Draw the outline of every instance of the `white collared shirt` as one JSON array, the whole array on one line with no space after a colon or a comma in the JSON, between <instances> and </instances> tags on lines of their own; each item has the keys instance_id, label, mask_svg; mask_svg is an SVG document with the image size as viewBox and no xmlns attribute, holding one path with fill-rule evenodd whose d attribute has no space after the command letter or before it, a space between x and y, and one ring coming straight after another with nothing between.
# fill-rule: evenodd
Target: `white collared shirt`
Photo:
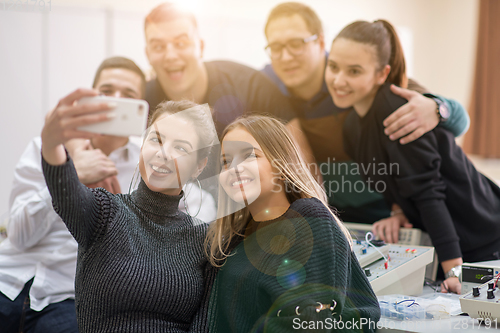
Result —
<instances>
[{"instance_id":1,"label":"white collared shirt","mask_svg":"<svg viewBox=\"0 0 500 333\"><path fill-rule=\"evenodd\" d=\"M62 301L68 298L74 298L74 279L76 267L77 244L58 215L53 211L51 197L46 186L41 167L41 140L39 136L32 140L24 152L16 167L9 205L10 209L9 220L7 227L7 238L0 245L0 291L12 300L18 296L27 281L34 277L33 285L30 290L31 309L40 311L49 304ZM123 191L127 191L131 179L139 159L140 147L140 139L131 137L128 143L112 152L109 157L115 164L119 172L117 178Z\"/></svg>"}]
</instances>

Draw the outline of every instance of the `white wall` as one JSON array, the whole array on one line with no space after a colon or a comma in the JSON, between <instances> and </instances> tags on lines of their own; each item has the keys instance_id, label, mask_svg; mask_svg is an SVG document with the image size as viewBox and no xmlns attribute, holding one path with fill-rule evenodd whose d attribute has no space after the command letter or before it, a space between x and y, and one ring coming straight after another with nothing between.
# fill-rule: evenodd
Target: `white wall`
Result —
<instances>
[{"instance_id":1,"label":"white wall","mask_svg":"<svg viewBox=\"0 0 500 333\"><path fill-rule=\"evenodd\" d=\"M150 70L144 52L143 20L148 11L162 1L152 0L60 0L52 2L52 10L44 13L6 12L0 9L0 133L2 162L0 166L0 215L6 211L14 167L29 140L40 133L45 113L63 96L77 87L91 85L96 68L105 57L119 54L131 58L145 71ZM302 0L315 10L323 21L328 44L342 27L357 19L372 20L384 17L396 26L403 40L411 76L433 91L457 99L467 107L472 83L477 26L478 0ZM263 29L267 15L274 6L283 1L273 0L179 0L182 4L190 6L198 16L201 33L206 45L205 59L231 59L260 69L268 60L263 50L266 44Z\"/></svg>"},{"instance_id":2,"label":"white wall","mask_svg":"<svg viewBox=\"0 0 500 333\"><path fill-rule=\"evenodd\" d=\"M0 217L7 210L8 200L14 167L24 148L32 137L41 129L43 115L41 111L41 106L43 102L44 88L42 77L43 62L42 51L42 26L43 18L41 14L29 13L11 13L7 15L0 11L0 140L1 144L0 153L1 158L0 169Z\"/></svg>"}]
</instances>

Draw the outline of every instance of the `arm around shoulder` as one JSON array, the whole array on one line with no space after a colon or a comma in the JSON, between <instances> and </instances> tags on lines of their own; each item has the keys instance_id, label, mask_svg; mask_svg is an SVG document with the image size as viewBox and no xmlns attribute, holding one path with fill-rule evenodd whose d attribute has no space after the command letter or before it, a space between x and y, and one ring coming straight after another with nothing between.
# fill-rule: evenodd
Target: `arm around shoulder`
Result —
<instances>
[{"instance_id":1,"label":"arm around shoulder","mask_svg":"<svg viewBox=\"0 0 500 333\"><path fill-rule=\"evenodd\" d=\"M448 120L444 122L440 122L440 125L454 134L455 138L463 135L468 131L470 124L470 118L467 111L465 109L458 101L451 99L447 99L439 96L447 105L447 106L450 111L450 116Z\"/></svg>"}]
</instances>

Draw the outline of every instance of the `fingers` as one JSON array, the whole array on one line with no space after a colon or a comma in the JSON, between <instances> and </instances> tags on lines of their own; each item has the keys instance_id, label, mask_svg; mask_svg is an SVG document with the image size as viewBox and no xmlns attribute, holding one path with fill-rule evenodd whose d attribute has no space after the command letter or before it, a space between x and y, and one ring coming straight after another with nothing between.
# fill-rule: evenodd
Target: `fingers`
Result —
<instances>
[{"instance_id":1,"label":"fingers","mask_svg":"<svg viewBox=\"0 0 500 333\"><path fill-rule=\"evenodd\" d=\"M58 127L63 128L72 126L74 127L111 119L116 115L112 112L103 112L108 111L116 107L116 103L97 103L95 104L87 104L71 106L60 106L58 107L46 117L45 127L49 126L55 129Z\"/></svg>"},{"instance_id":2,"label":"fingers","mask_svg":"<svg viewBox=\"0 0 500 333\"><path fill-rule=\"evenodd\" d=\"M407 219L403 224L402 227L405 228L413 228L413 225L410 223L409 222Z\"/></svg>"},{"instance_id":3,"label":"fingers","mask_svg":"<svg viewBox=\"0 0 500 333\"><path fill-rule=\"evenodd\" d=\"M47 122L48 118L49 120L50 118L57 109L57 107L55 107L46 114L44 120L45 118L45 122Z\"/></svg>"},{"instance_id":4,"label":"fingers","mask_svg":"<svg viewBox=\"0 0 500 333\"><path fill-rule=\"evenodd\" d=\"M399 239L399 229L398 227L394 227L391 229L392 239L394 241L390 243L392 243L397 244Z\"/></svg>"},{"instance_id":5,"label":"fingers","mask_svg":"<svg viewBox=\"0 0 500 333\"><path fill-rule=\"evenodd\" d=\"M85 185L90 188L103 188L112 193L112 187L110 181L107 179L105 179L98 182L90 184Z\"/></svg>"},{"instance_id":6,"label":"fingers","mask_svg":"<svg viewBox=\"0 0 500 333\"><path fill-rule=\"evenodd\" d=\"M116 103L110 102L112 103L95 103L83 104L71 106L62 106L56 109L55 113L58 117L63 118L67 118L88 115L94 114L101 113L105 114L104 111L108 111L116 107ZM111 115L112 118L112 112Z\"/></svg>"},{"instance_id":7,"label":"fingers","mask_svg":"<svg viewBox=\"0 0 500 333\"><path fill-rule=\"evenodd\" d=\"M461 284L458 278L456 277L451 277L444 281L444 283L447 283L448 289L449 291L454 293L459 294L461 293Z\"/></svg>"},{"instance_id":8,"label":"fingers","mask_svg":"<svg viewBox=\"0 0 500 333\"><path fill-rule=\"evenodd\" d=\"M116 176L118 173L116 167L112 161L107 162L109 163L104 163L101 165L99 167L96 171L96 176L100 178L101 180L105 179L109 177Z\"/></svg>"},{"instance_id":9,"label":"fingers","mask_svg":"<svg viewBox=\"0 0 500 333\"><path fill-rule=\"evenodd\" d=\"M72 156L77 173L80 180L85 185L97 183L108 177L116 175L118 172L114 163L99 149L93 149L89 150L75 150Z\"/></svg>"},{"instance_id":10,"label":"fingers","mask_svg":"<svg viewBox=\"0 0 500 333\"><path fill-rule=\"evenodd\" d=\"M113 176L107 179L110 179L111 184L112 188L112 193L116 194L121 193L121 187L116 176Z\"/></svg>"},{"instance_id":11,"label":"fingers","mask_svg":"<svg viewBox=\"0 0 500 333\"><path fill-rule=\"evenodd\" d=\"M100 182L100 187L104 188L105 189L109 192L116 194L116 193L113 192L113 188L112 184L111 177L108 177Z\"/></svg>"},{"instance_id":12,"label":"fingers","mask_svg":"<svg viewBox=\"0 0 500 333\"><path fill-rule=\"evenodd\" d=\"M391 243L392 241L392 235L390 231L390 226L388 227L386 220L382 220L380 221L375 223L373 227L373 230L376 236L380 239L387 243Z\"/></svg>"},{"instance_id":13,"label":"fingers","mask_svg":"<svg viewBox=\"0 0 500 333\"><path fill-rule=\"evenodd\" d=\"M401 127L400 123L394 123L396 122L401 118L407 114L411 112L411 106L406 103L400 107L392 113L384 120L383 124L386 128L386 131L389 130L393 132L399 128Z\"/></svg>"},{"instance_id":14,"label":"fingers","mask_svg":"<svg viewBox=\"0 0 500 333\"><path fill-rule=\"evenodd\" d=\"M390 135L389 138L394 141L399 139L405 136L414 131L418 128L418 124L414 121L410 121L412 122L406 122L405 124L401 123L402 127Z\"/></svg>"},{"instance_id":15,"label":"fingers","mask_svg":"<svg viewBox=\"0 0 500 333\"><path fill-rule=\"evenodd\" d=\"M390 88L393 93L408 100L410 99L417 94L418 95L419 93L415 91L410 90L396 86L397 85L392 84Z\"/></svg>"},{"instance_id":16,"label":"fingers","mask_svg":"<svg viewBox=\"0 0 500 333\"><path fill-rule=\"evenodd\" d=\"M78 143L80 144L74 149L78 149L84 151L92 150L93 148L90 140L73 140Z\"/></svg>"},{"instance_id":17,"label":"fingers","mask_svg":"<svg viewBox=\"0 0 500 333\"><path fill-rule=\"evenodd\" d=\"M400 144L407 144L416 140L426 133L426 129L422 126L421 122L412 113L408 113L403 116L394 122L388 127L384 131L386 135L389 135L389 138L394 141L400 139ZM408 111L410 108L408 105Z\"/></svg>"},{"instance_id":18,"label":"fingers","mask_svg":"<svg viewBox=\"0 0 500 333\"><path fill-rule=\"evenodd\" d=\"M82 139L93 139L91 138L101 135L99 134L90 132L75 130L64 130L62 134L63 142L73 139L81 138Z\"/></svg>"},{"instance_id":19,"label":"fingers","mask_svg":"<svg viewBox=\"0 0 500 333\"><path fill-rule=\"evenodd\" d=\"M59 125L64 124L66 122L79 120L83 122L87 121L94 119L98 122L99 121L103 121L111 119L115 116L115 112L104 112L109 111L116 107L116 103L97 103L95 104L87 104L71 106L63 106L59 107L46 119L45 123L55 123L59 122ZM85 123L80 124L85 126Z\"/></svg>"},{"instance_id":20,"label":"fingers","mask_svg":"<svg viewBox=\"0 0 500 333\"><path fill-rule=\"evenodd\" d=\"M403 138L399 141L402 145L410 143L416 140L422 136L427 132L420 127L419 127L410 134Z\"/></svg>"},{"instance_id":21,"label":"fingers","mask_svg":"<svg viewBox=\"0 0 500 333\"><path fill-rule=\"evenodd\" d=\"M393 229L391 225L389 224L385 224L383 231L386 237L386 242L389 243L393 243Z\"/></svg>"},{"instance_id":22,"label":"fingers","mask_svg":"<svg viewBox=\"0 0 500 333\"><path fill-rule=\"evenodd\" d=\"M79 88L63 98L59 101L58 106L71 106L75 103L74 102L84 97L89 97L96 96L100 93L97 91L92 89L80 88Z\"/></svg>"},{"instance_id":23,"label":"fingers","mask_svg":"<svg viewBox=\"0 0 500 333\"><path fill-rule=\"evenodd\" d=\"M445 280L444 280L442 284L441 285L441 292L444 293L448 293L452 292L457 294L461 294L461 284L458 278L456 277L451 277Z\"/></svg>"},{"instance_id":24,"label":"fingers","mask_svg":"<svg viewBox=\"0 0 500 333\"><path fill-rule=\"evenodd\" d=\"M60 120L60 126L64 129L71 129L83 126L102 122L107 121L115 117L115 113L100 113L94 114L83 115L71 117L67 117Z\"/></svg>"},{"instance_id":25,"label":"fingers","mask_svg":"<svg viewBox=\"0 0 500 333\"><path fill-rule=\"evenodd\" d=\"M385 237L383 233L383 232L380 231L381 223L379 222L377 222L373 224L372 231L376 237L377 237L385 242Z\"/></svg>"},{"instance_id":26,"label":"fingers","mask_svg":"<svg viewBox=\"0 0 500 333\"><path fill-rule=\"evenodd\" d=\"M415 118L412 113L413 109L412 105L407 103L392 113L384 122L384 124L387 123L387 125L384 131L385 134L388 135L392 134L409 123L415 120Z\"/></svg>"},{"instance_id":27,"label":"fingers","mask_svg":"<svg viewBox=\"0 0 500 333\"><path fill-rule=\"evenodd\" d=\"M399 219L396 217L390 217L379 221L374 224L372 229L376 236L382 240L387 243L397 243L399 239Z\"/></svg>"},{"instance_id":28,"label":"fingers","mask_svg":"<svg viewBox=\"0 0 500 333\"><path fill-rule=\"evenodd\" d=\"M94 188L103 187L99 184L101 184L101 182L96 182L98 183L87 184L83 184L89 188Z\"/></svg>"},{"instance_id":29,"label":"fingers","mask_svg":"<svg viewBox=\"0 0 500 333\"><path fill-rule=\"evenodd\" d=\"M65 144L68 140L76 138L89 139L98 135L93 133L81 131L77 129L79 127L109 120L116 115L113 113L102 113L103 107L108 110L110 109L109 105L103 104L98 105L94 105L70 107L60 107L48 117L42 130L42 140L50 147L55 146L62 143ZM90 114L82 114L82 112L93 112Z\"/></svg>"},{"instance_id":30,"label":"fingers","mask_svg":"<svg viewBox=\"0 0 500 333\"><path fill-rule=\"evenodd\" d=\"M97 183L98 187L101 187L114 194L122 193L121 192L121 188L116 176L110 176Z\"/></svg>"},{"instance_id":31,"label":"fingers","mask_svg":"<svg viewBox=\"0 0 500 333\"><path fill-rule=\"evenodd\" d=\"M86 139L72 139L65 143L65 146L68 151L72 157L73 158L74 158L74 154L78 152L89 150L91 149L91 145L90 140Z\"/></svg>"},{"instance_id":32,"label":"fingers","mask_svg":"<svg viewBox=\"0 0 500 333\"><path fill-rule=\"evenodd\" d=\"M120 186L116 177L115 176L111 176L94 183L85 185L90 188L96 188L100 187L103 188L112 193L115 194L121 193L121 191Z\"/></svg>"}]
</instances>

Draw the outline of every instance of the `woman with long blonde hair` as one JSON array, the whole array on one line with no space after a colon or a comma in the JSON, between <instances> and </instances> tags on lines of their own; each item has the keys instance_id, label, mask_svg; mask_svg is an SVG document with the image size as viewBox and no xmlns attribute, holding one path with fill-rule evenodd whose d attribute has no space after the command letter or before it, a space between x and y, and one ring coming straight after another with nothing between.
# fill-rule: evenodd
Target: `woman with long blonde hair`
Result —
<instances>
[{"instance_id":1,"label":"woman with long blonde hair","mask_svg":"<svg viewBox=\"0 0 500 333\"><path fill-rule=\"evenodd\" d=\"M375 324L381 315L376 298L352 251L350 234L336 215L328 206L325 193L310 173L293 140L283 124L275 119L263 116L248 116L237 120L226 128L221 138L221 165L218 220L209 228L206 243L207 252L211 264L220 268L211 297L211 329L215 332L247 332L252 331L287 332L300 327L301 323L309 320L333 322L337 320L361 322L361 318L370 318Z\"/></svg>"}]
</instances>

